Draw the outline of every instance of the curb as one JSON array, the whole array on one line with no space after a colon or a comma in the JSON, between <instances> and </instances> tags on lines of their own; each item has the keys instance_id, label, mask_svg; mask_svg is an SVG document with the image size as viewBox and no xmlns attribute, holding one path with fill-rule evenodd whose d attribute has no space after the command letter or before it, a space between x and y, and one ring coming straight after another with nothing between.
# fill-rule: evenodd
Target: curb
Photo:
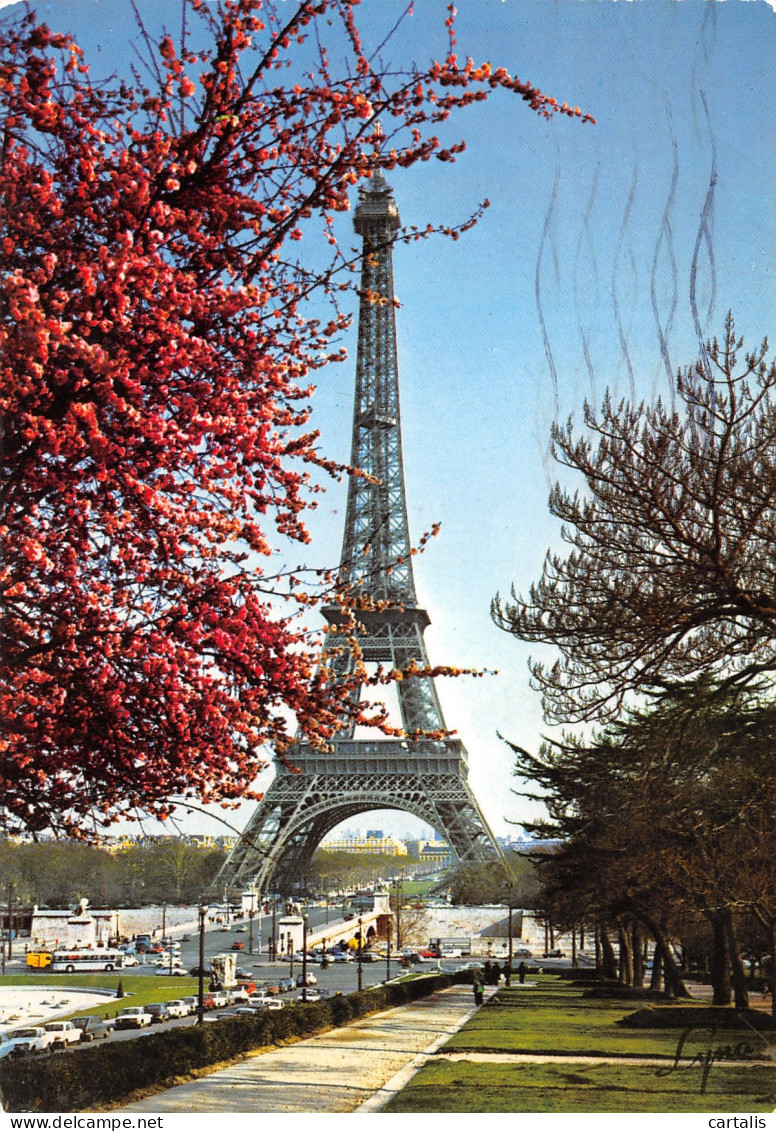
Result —
<instances>
[{"instance_id":1,"label":"curb","mask_svg":"<svg viewBox=\"0 0 776 1131\"><path fill-rule=\"evenodd\" d=\"M351 1112L351 1114L375 1113L381 1111L393 1096L403 1089L410 1080L451 1036L462 1028L479 1010L482 1006L473 1006L452 1024L421 1052L416 1054L407 1064L367 1100ZM488 1001L497 991L497 987L485 987L484 1001Z\"/></svg>"}]
</instances>

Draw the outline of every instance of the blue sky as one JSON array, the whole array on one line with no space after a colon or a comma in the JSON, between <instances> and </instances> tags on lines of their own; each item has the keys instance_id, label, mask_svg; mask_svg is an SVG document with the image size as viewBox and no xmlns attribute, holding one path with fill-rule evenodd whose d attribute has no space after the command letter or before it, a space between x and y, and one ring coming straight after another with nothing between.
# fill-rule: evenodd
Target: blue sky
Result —
<instances>
[{"instance_id":1,"label":"blue sky","mask_svg":"<svg viewBox=\"0 0 776 1131\"><path fill-rule=\"evenodd\" d=\"M501 65L598 119L594 127L560 117L548 123L503 93L444 128L446 138L466 137L467 151L454 165L432 162L389 177L405 224L462 220L486 196L493 202L480 223L456 243L439 239L397 248L394 257L405 467L411 531L415 539L440 520L441 533L416 564L416 584L433 621L425 638L432 662L499 670L490 679L443 682L440 691L449 727L457 729L469 751L471 784L496 832L532 810L512 795L511 756L496 732L533 748L543 730L539 698L529 689L526 648L494 627L488 614L491 598L538 579L544 554L559 538L545 505L553 470L546 453L552 416L580 415L584 397L670 395L668 372L696 360L699 336L719 332L729 307L750 343L775 334L776 156L776 14L766 0L459 0L458 55ZM130 58L131 10L128 0L51 0L36 7L51 26L74 31L91 58L119 69ZM313 411L328 454L348 459L356 340L353 330L350 362L321 373ZM423 62L446 51L444 2L420 0L386 49L386 60ZM341 543L345 485L330 489L311 525L316 562L336 562ZM367 43L379 43L405 5L391 0L363 0L359 18ZM176 0L145 1L140 8L174 23ZM363 816L369 827L413 828L410 818ZM341 218L342 242L356 245L348 217Z\"/></svg>"}]
</instances>

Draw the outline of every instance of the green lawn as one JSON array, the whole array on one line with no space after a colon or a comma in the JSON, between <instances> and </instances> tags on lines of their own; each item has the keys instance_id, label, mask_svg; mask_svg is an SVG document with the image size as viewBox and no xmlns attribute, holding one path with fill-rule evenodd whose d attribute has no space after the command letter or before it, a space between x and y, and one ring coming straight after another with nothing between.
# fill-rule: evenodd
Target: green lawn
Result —
<instances>
[{"instance_id":1,"label":"green lawn","mask_svg":"<svg viewBox=\"0 0 776 1131\"><path fill-rule=\"evenodd\" d=\"M776 1070L769 1068L732 1069L715 1066L710 1074L705 1094L700 1092L699 1073L681 1072L658 1078L655 1068L610 1065L564 1064L512 1065L438 1061L422 1069L383 1111L388 1113L449 1112L612 1113L623 1112L770 1112L776 1105Z\"/></svg>"},{"instance_id":2,"label":"green lawn","mask_svg":"<svg viewBox=\"0 0 776 1131\"><path fill-rule=\"evenodd\" d=\"M681 1030L641 1030L620 1028L615 1022L640 1006L620 1000L582 997L585 988L551 975L539 976L536 987L502 989L439 1052L564 1055L622 1057L661 1057L666 1067L624 1064L539 1064L436 1060L424 1067L384 1110L388 1112L635 1112L772 1111L776 1105L776 1066L735 1067L715 1062L708 1071L704 1092L701 1067L692 1060L708 1046L733 1045L747 1035L728 1031L712 1038L702 1030L687 1040L678 1066L673 1069ZM776 1047L776 1037L771 1037L770 1054Z\"/></svg>"},{"instance_id":3,"label":"green lawn","mask_svg":"<svg viewBox=\"0 0 776 1131\"><path fill-rule=\"evenodd\" d=\"M106 996L97 1004L88 1008L76 1008L70 1016L79 1016L91 1014L114 1016L127 1006L147 1004L153 1002L170 1000L198 993L198 979L190 977L158 977L151 975L139 975L122 972L120 973L67 975L67 986L106 988L115 991L121 981L125 997L120 999ZM54 975L41 974L9 975L0 978L0 985L28 985L47 990L67 989L65 983ZM60 1019L68 1019L63 1015Z\"/></svg>"}]
</instances>

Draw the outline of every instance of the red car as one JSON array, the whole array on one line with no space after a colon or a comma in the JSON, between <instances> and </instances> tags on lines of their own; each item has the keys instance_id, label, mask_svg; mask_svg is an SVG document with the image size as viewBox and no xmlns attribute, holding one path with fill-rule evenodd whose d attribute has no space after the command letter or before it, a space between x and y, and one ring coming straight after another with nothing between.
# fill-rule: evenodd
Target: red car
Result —
<instances>
[{"instance_id":1,"label":"red car","mask_svg":"<svg viewBox=\"0 0 776 1131\"><path fill-rule=\"evenodd\" d=\"M246 948L244 942L235 941L230 948L234 951L242 951Z\"/></svg>"}]
</instances>

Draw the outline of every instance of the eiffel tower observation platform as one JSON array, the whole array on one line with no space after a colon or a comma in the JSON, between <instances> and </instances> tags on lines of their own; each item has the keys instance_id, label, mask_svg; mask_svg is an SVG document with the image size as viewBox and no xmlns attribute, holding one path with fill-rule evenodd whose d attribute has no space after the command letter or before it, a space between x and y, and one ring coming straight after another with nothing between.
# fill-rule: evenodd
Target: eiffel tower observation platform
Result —
<instances>
[{"instance_id":1,"label":"eiffel tower observation platform","mask_svg":"<svg viewBox=\"0 0 776 1131\"><path fill-rule=\"evenodd\" d=\"M401 219L391 189L379 171L361 190L353 224L363 243L351 456L350 464L366 474L350 477L338 581L341 591L359 598L356 631L327 633L319 665L333 684L351 679L360 662L384 665L395 671L430 671L423 634L431 619L418 601L413 574L402 456L392 250ZM396 809L415 815L438 832L462 863L501 857L501 852L468 784L468 758L461 740L449 737L433 678L412 674L396 683L402 731L408 738L356 737L354 723L336 735L326 750L312 748L301 732L289 754L293 771L282 765L216 880L218 890L250 886L263 893L274 891L292 893L299 887L316 847L337 824L369 810ZM341 609L332 605L321 612L335 630L345 620Z\"/></svg>"}]
</instances>

